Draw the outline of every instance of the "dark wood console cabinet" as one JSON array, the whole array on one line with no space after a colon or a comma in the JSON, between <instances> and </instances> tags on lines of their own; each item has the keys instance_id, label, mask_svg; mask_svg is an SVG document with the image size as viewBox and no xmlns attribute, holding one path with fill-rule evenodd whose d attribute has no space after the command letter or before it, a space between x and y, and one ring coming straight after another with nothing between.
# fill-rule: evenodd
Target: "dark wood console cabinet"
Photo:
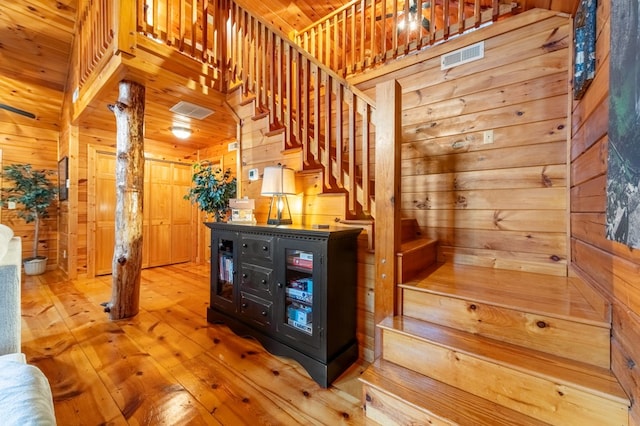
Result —
<instances>
[{"instance_id":1,"label":"dark wood console cabinet","mask_svg":"<svg viewBox=\"0 0 640 426\"><path fill-rule=\"evenodd\" d=\"M270 353L296 359L321 386L326 387L359 357L356 336L356 265L358 228L343 228L317 229L288 226L262 226L212 222L206 224L211 230L211 292L207 318L208 322L224 322L238 335L249 335L259 340Z\"/></svg>"}]
</instances>

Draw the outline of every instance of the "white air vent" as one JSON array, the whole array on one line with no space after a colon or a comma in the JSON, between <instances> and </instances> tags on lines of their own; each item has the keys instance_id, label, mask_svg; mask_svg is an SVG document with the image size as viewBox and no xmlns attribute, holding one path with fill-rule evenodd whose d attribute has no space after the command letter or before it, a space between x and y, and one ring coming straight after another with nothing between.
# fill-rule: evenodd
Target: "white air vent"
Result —
<instances>
[{"instance_id":1,"label":"white air vent","mask_svg":"<svg viewBox=\"0 0 640 426\"><path fill-rule=\"evenodd\" d=\"M441 56L441 70L445 70L453 67L480 59L484 58L484 42L481 42Z\"/></svg>"},{"instance_id":2,"label":"white air vent","mask_svg":"<svg viewBox=\"0 0 640 426\"><path fill-rule=\"evenodd\" d=\"M185 101L180 101L172 107L171 106L170 111L184 116L196 119L201 120L205 118L214 113L214 111Z\"/></svg>"}]
</instances>

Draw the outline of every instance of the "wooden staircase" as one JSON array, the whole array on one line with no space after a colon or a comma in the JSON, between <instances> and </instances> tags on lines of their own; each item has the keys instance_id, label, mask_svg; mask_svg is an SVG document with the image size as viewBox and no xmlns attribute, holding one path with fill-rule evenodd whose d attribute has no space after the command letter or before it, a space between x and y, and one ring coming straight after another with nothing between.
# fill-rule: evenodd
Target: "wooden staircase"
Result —
<instances>
[{"instance_id":1,"label":"wooden staircase","mask_svg":"<svg viewBox=\"0 0 640 426\"><path fill-rule=\"evenodd\" d=\"M578 279L451 264L435 265L417 278L402 284L402 314L377 324L382 333L382 356L361 376L367 418L381 424L440 424L483 425L507 424L600 425L628 425L629 401L610 369L610 309Z\"/></svg>"}]
</instances>

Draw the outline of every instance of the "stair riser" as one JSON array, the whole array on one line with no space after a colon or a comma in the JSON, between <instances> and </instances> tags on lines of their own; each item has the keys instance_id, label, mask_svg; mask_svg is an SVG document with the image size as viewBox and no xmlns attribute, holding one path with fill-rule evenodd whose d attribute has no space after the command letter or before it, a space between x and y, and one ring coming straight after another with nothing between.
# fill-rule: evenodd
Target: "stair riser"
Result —
<instances>
[{"instance_id":1,"label":"stair riser","mask_svg":"<svg viewBox=\"0 0 640 426\"><path fill-rule=\"evenodd\" d=\"M436 262L437 252L435 243L407 253L398 254L398 283L404 283L416 277L422 271Z\"/></svg>"},{"instance_id":2,"label":"stair riser","mask_svg":"<svg viewBox=\"0 0 640 426\"><path fill-rule=\"evenodd\" d=\"M432 343L387 329L383 329L383 358L387 360L491 401L554 425L625 425L628 421L628 413L625 405L568 385L560 385L542 376L536 376L514 369L507 365L498 365L486 359L458 352Z\"/></svg>"},{"instance_id":3,"label":"stair riser","mask_svg":"<svg viewBox=\"0 0 640 426\"><path fill-rule=\"evenodd\" d=\"M424 409L420 409L399 399L394 396L365 384L363 387L363 397L367 419L374 421L382 425L423 425L446 426L456 425L457 423L442 419L433 415Z\"/></svg>"},{"instance_id":4,"label":"stair riser","mask_svg":"<svg viewBox=\"0 0 640 426\"><path fill-rule=\"evenodd\" d=\"M610 330L606 328L583 323L524 312L516 310L409 289L403 289L403 314L410 317L450 327L502 341L587 363L608 369L610 365Z\"/></svg>"}]
</instances>

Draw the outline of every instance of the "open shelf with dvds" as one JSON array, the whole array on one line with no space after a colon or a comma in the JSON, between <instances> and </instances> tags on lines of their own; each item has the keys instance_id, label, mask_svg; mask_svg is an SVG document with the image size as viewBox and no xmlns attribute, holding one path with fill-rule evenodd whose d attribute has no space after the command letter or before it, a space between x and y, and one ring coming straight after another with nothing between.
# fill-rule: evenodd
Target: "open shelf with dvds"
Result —
<instances>
[{"instance_id":1,"label":"open shelf with dvds","mask_svg":"<svg viewBox=\"0 0 640 426\"><path fill-rule=\"evenodd\" d=\"M285 296L286 318L287 324L309 335L313 335L313 252L309 251L294 249L286 249L286 257L287 261L286 265Z\"/></svg>"}]
</instances>

